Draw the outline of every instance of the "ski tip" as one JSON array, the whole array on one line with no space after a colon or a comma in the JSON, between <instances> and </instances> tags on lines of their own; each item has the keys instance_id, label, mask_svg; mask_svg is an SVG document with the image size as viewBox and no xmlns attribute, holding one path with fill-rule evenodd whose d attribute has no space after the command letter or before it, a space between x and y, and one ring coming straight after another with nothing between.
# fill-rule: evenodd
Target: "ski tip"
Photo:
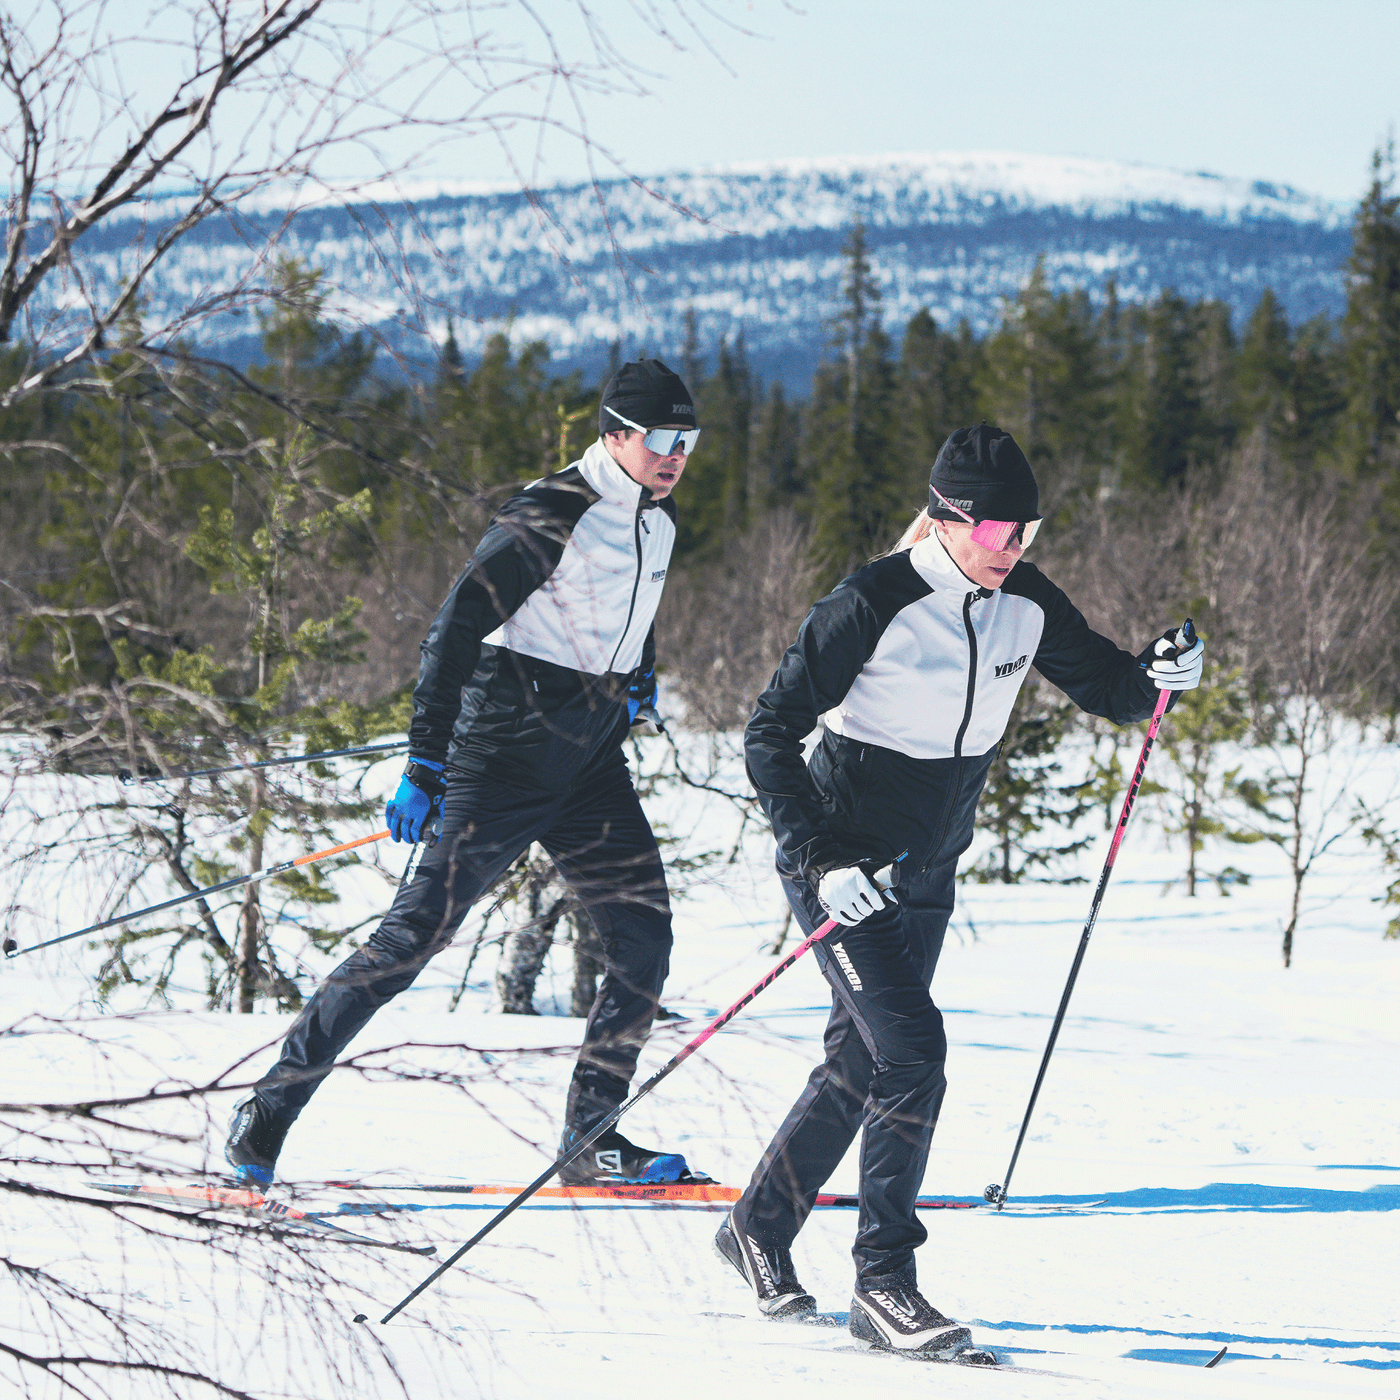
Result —
<instances>
[{"instance_id":1,"label":"ski tip","mask_svg":"<svg viewBox=\"0 0 1400 1400\"><path fill-rule=\"evenodd\" d=\"M1205 1368L1213 1368L1223 1359L1228 1350L1228 1345L1224 1345L1210 1360L1204 1363Z\"/></svg>"},{"instance_id":2,"label":"ski tip","mask_svg":"<svg viewBox=\"0 0 1400 1400\"><path fill-rule=\"evenodd\" d=\"M3 952L6 957L13 956L18 950L18 944L16 940L12 938L5 938L3 942Z\"/></svg>"}]
</instances>

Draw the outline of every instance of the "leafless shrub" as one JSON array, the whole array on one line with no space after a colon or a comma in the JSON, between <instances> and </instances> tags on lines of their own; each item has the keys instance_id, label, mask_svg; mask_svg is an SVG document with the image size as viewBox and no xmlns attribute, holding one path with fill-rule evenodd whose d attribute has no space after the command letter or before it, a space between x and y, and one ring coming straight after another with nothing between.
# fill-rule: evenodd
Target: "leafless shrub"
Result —
<instances>
[{"instance_id":1,"label":"leafless shrub","mask_svg":"<svg viewBox=\"0 0 1400 1400\"><path fill-rule=\"evenodd\" d=\"M1264 442L1257 438L1220 467L1194 472L1171 491L1081 501L1066 529L1047 540L1048 569L1102 631L1133 647L1189 612L1208 643L1206 685L1214 674L1234 677L1247 695L1255 773L1232 784L1237 829L1277 844L1288 862L1291 898L1281 922L1285 966L1290 964L1306 878L1318 857L1355 829L1359 819L1348 790L1366 762L1366 725L1395 692L1394 664L1400 582L1375 544L1373 526L1378 492L1315 467L1305 472L1273 461Z\"/></svg>"},{"instance_id":2,"label":"leafless shrub","mask_svg":"<svg viewBox=\"0 0 1400 1400\"><path fill-rule=\"evenodd\" d=\"M676 570L670 579L657 617L657 650L664 690L684 705L687 724L698 730L727 731L743 727L812 602L819 570L813 561L808 532L793 513L784 509L764 518L730 541L718 559Z\"/></svg>"},{"instance_id":3,"label":"leafless shrub","mask_svg":"<svg viewBox=\"0 0 1400 1400\"><path fill-rule=\"evenodd\" d=\"M162 1035L156 1023L139 1016L87 1020L30 1016L0 1031L10 1065L67 1064L66 1080L87 1080L90 1097L0 1103L0 1262L12 1285L0 1330L0 1371L21 1395L84 1397L168 1395L184 1400L206 1395L253 1400L280 1394L409 1394L394 1358L372 1330L352 1325L350 1316L368 1296L397 1297L422 1276L428 1261L396 1250L419 1245L421 1222L407 1236L398 1216L354 1225L363 1245L330 1221L234 1209L162 1192L199 1192L210 1179L190 1172L206 1165L202 1145L221 1136L214 1123L247 1076L240 1062L203 1084L183 1083L159 1072L149 1049ZM415 1076L457 1090L474 1112L484 1112L474 1083L499 1077L515 1054L484 1055L455 1046L467 1069ZM413 1079L401 1062L425 1047L397 1046L355 1057L344 1068L368 1077ZM428 1325L435 1346L468 1376L473 1362L456 1339Z\"/></svg>"}]
</instances>

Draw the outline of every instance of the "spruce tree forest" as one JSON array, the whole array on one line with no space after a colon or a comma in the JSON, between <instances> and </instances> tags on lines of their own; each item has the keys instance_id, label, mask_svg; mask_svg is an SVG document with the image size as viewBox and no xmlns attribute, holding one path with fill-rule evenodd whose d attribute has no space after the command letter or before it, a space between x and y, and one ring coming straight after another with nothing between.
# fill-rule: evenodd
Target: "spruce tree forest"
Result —
<instances>
[{"instance_id":1,"label":"spruce tree forest","mask_svg":"<svg viewBox=\"0 0 1400 1400\"><path fill-rule=\"evenodd\" d=\"M1295 324L1268 293L1240 325L1222 303L1190 303L1168 289L1148 305L1124 304L1110 282L1057 296L1037 272L984 339L922 311L902 327L886 324L860 226L848 233L844 293L823 362L805 399L754 375L740 333L718 344L616 346L616 359L656 354L679 371L697 396L702 441L676 495L681 529L657 632L662 711L677 727L731 745L810 603L849 571L890 546L925 500L932 457L950 430L984 419L1012 430L1037 470L1046 522L1029 555L1105 633L1133 652L1189 614L1208 643L1206 683L1176 707L1152 781L1190 893L1244 879L1228 861L1231 842L1274 842L1290 874L1291 907L1279 911L1288 962L1310 860L1343 829L1370 840L1380 890L1400 904L1400 823L1392 812L1311 801L1320 759L1359 728L1393 741L1400 690L1400 204L1391 163L1381 156L1355 218L1345 315ZM406 375L325 315L319 270L284 260L261 318L262 362L244 373L219 364L216 346L172 345L161 373L122 347L139 335L139 301L96 359L3 410L1 661L13 815L21 783L52 774L28 840L11 843L4 858L9 923L25 916L24 875L61 857L74 878L106 883L109 911L154 870L170 891L192 890L264 865L271 832L309 851L379 822L379 810L342 767L268 768L203 783L142 783L167 772L368 743L405 732L420 639L496 505L518 485L571 463L595 437L599 385L553 370L547 344L516 345L503 329L479 363L464 364L450 330L431 374ZM297 1008L307 987L287 961L285 938L308 936L326 953L369 932L339 919L329 864L107 933L96 957L104 988L137 983L158 997L197 964L211 1006ZM963 878L1007 882L1061 878L1062 860L1113 819L1140 736L1089 720L1034 675L1024 689L982 805L981 826L995 838ZM477 946L504 943L503 1004L528 1011L532 976L555 934L576 944L578 1006L593 999L588 929L539 860L524 859L478 922ZM704 781L660 738L639 755L639 784ZM12 341L0 361L6 387L31 370L32 352ZM1377 936L1400 937L1400 919L1378 906ZM1089 779L1065 755L1090 752Z\"/></svg>"}]
</instances>

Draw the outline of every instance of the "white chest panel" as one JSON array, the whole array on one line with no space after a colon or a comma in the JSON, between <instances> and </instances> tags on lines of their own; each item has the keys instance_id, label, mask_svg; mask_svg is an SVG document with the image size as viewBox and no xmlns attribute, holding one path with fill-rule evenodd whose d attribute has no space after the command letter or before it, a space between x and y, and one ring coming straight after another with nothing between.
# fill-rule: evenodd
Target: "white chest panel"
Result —
<instances>
[{"instance_id":1,"label":"white chest panel","mask_svg":"<svg viewBox=\"0 0 1400 1400\"><path fill-rule=\"evenodd\" d=\"M1041 639L1045 619L1043 610L1031 599L995 592L988 598L973 597L965 615L964 601L978 590L952 564L935 540L922 542L911 551L911 561L934 591L902 609L891 621L841 704L825 717L828 728L851 739L875 744L924 760L984 754L999 741ZM966 618L970 617L975 645L970 638Z\"/></svg>"},{"instance_id":2,"label":"white chest panel","mask_svg":"<svg viewBox=\"0 0 1400 1400\"><path fill-rule=\"evenodd\" d=\"M597 442L590 447L579 464L580 472L601 497L584 512L569 536L558 565L509 620L483 640L489 643L592 675L631 671L637 666L662 593L675 536L675 526L661 507L637 512L642 490Z\"/></svg>"}]
</instances>

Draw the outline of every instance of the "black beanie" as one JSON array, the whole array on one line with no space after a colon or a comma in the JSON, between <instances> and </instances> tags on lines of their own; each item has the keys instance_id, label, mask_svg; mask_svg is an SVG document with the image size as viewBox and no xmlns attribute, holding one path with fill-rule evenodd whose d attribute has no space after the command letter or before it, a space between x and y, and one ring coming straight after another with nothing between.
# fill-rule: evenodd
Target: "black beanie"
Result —
<instances>
[{"instance_id":1,"label":"black beanie","mask_svg":"<svg viewBox=\"0 0 1400 1400\"><path fill-rule=\"evenodd\" d=\"M645 428L674 424L692 428L698 426L692 396L679 376L658 359L641 359L623 364L610 379L602 395L599 418L600 434L619 430L627 426L606 411L610 406L625 418Z\"/></svg>"},{"instance_id":2,"label":"black beanie","mask_svg":"<svg viewBox=\"0 0 1400 1400\"><path fill-rule=\"evenodd\" d=\"M939 450L930 477L929 512L933 517L952 520L962 518L942 504L934 489L954 505L977 520L1029 521L1039 519L1038 490L1032 469L1012 435L985 422L974 428L961 428L952 433Z\"/></svg>"}]
</instances>

